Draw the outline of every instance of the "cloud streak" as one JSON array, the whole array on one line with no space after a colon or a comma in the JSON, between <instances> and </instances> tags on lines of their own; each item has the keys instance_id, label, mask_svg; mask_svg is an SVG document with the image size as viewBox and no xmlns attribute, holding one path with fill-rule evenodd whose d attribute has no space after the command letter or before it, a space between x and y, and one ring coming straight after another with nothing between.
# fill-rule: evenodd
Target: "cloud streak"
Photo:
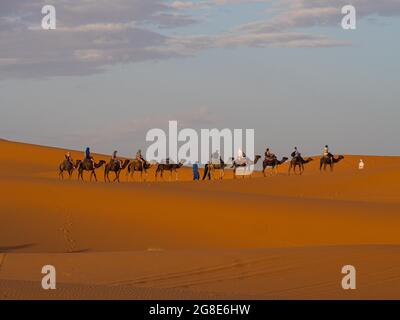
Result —
<instances>
[{"instance_id":1,"label":"cloud streak","mask_svg":"<svg viewBox=\"0 0 400 320\"><path fill-rule=\"evenodd\" d=\"M0 4L0 65L1 77L33 77L87 75L103 72L107 66L151 60L160 60L195 55L201 51L216 48L263 47L284 47L288 48L303 47L328 47L348 45L350 42L303 30L312 27L335 26L339 24L342 16L339 9L349 1L341 0L283 0L279 1L263 0L216 0L194 1L128 0L114 0L112 4L105 0L55 0L51 1L37 0L26 1L20 0L2 0ZM274 17L241 25L216 35L192 35L186 31L185 36L169 31L188 27L199 22L198 11L208 10L214 7L241 4L264 3L269 10L273 4ZM396 0L352 0L351 3L356 6L359 19L375 15L390 17L400 15L400 2ZM54 4L57 10L57 30L51 31L40 30L41 7L46 4Z\"/></svg>"}]
</instances>

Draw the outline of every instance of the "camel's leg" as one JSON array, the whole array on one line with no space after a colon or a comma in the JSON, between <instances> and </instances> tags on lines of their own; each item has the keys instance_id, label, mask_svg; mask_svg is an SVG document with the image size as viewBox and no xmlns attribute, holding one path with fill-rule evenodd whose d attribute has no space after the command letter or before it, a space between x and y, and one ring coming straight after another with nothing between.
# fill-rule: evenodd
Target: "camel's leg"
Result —
<instances>
[{"instance_id":1,"label":"camel's leg","mask_svg":"<svg viewBox=\"0 0 400 320\"><path fill-rule=\"evenodd\" d=\"M93 169L92 174L93 178L94 176L96 183L97 181L97 177L95 172Z\"/></svg>"},{"instance_id":2,"label":"camel's leg","mask_svg":"<svg viewBox=\"0 0 400 320\"><path fill-rule=\"evenodd\" d=\"M59 173L59 179L63 180L64 176L63 178L63 171L60 170Z\"/></svg>"}]
</instances>

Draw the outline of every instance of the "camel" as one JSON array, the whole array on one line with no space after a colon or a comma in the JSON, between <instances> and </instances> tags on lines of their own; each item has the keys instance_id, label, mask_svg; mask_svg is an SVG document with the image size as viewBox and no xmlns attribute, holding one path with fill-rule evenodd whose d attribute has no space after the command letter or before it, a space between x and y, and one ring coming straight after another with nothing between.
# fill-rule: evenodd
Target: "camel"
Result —
<instances>
[{"instance_id":1,"label":"camel","mask_svg":"<svg viewBox=\"0 0 400 320\"><path fill-rule=\"evenodd\" d=\"M278 166L286 162L289 159L286 157L284 157L280 160L279 160L275 157L273 158L265 158L263 162L263 173L265 178L266 176L265 169L266 171L267 167L272 167L272 172L278 173L277 172L277 170Z\"/></svg>"},{"instance_id":2,"label":"camel","mask_svg":"<svg viewBox=\"0 0 400 320\"><path fill-rule=\"evenodd\" d=\"M329 165L332 172L333 170L334 164L339 162L344 159L344 157L343 155L339 155L336 159L334 156L332 158L326 157L322 157L320 160L320 171L322 170L322 166L325 172L327 165Z\"/></svg>"},{"instance_id":3,"label":"camel","mask_svg":"<svg viewBox=\"0 0 400 320\"><path fill-rule=\"evenodd\" d=\"M244 162L240 163L236 162L238 161L233 159L235 158L232 158L233 164L232 162L233 173L233 177L236 178L236 172L237 168L244 168L245 173L246 172L248 168L247 167L252 164L254 164L254 165L258 162L261 157L260 155L256 155L253 162L251 160L246 158ZM249 172L249 176L251 177L252 172ZM243 179L246 173L242 175Z\"/></svg>"},{"instance_id":4,"label":"camel","mask_svg":"<svg viewBox=\"0 0 400 320\"><path fill-rule=\"evenodd\" d=\"M208 165L208 169L209 169L211 175L214 177L215 171L218 170L220 171L220 177L218 178L222 180L224 176L224 169L228 166L220 157L220 162L218 163L214 163L210 162Z\"/></svg>"},{"instance_id":5,"label":"camel","mask_svg":"<svg viewBox=\"0 0 400 320\"><path fill-rule=\"evenodd\" d=\"M71 179L74 169L78 167L79 162L78 160L75 166L74 163L72 161L65 159L59 166L59 178L64 179L64 171L68 172L69 178Z\"/></svg>"},{"instance_id":6,"label":"camel","mask_svg":"<svg viewBox=\"0 0 400 320\"><path fill-rule=\"evenodd\" d=\"M91 171L90 180L91 182L93 175L97 183L97 177L95 171L95 169L97 169L103 166L106 162L107 161L102 160L101 159L99 163L94 163L94 167L93 165L93 163L90 159L86 159L82 161L80 160L77 161L78 173L78 181L80 177L81 178L83 182L83 172L86 171Z\"/></svg>"},{"instance_id":7,"label":"camel","mask_svg":"<svg viewBox=\"0 0 400 320\"><path fill-rule=\"evenodd\" d=\"M162 179L163 175L164 170L165 171L169 171L170 173L170 182L172 177L172 172L174 171L176 175L176 182L178 179L178 171L176 171L182 167L184 162L182 161L177 164L158 164L155 175L155 179L157 180L158 174L159 172Z\"/></svg>"},{"instance_id":8,"label":"camel","mask_svg":"<svg viewBox=\"0 0 400 320\"><path fill-rule=\"evenodd\" d=\"M121 162L119 160L115 160L111 159L109 163L105 165L104 176L105 183L106 182L110 182L109 173L111 171L115 173L115 177L113 181L113 182L118 181L116 182L120 182L119 175L120 177L120 172L125 169L128 165L130 161L131 160L126 159L121 165Z\"/></svg>"},{"instance_id":9,"label":"camel","mask_svg":"<svg viewBox=\"0 0 400 320\"><path fill-rule=\"evenodd\" d=\"M142 181L143 171L145 174L145 181L147 178L147 169L148 169L153 165L147 161L145 161L144 169L142 163L142 162L137 159L133 159L135 160L132 160L128 167L127 174L126 172L126 176L127 182L129 179L129 173L131 177L133 180L135 171L141 172L140 173L140 178Z\"/></svg>"},{"instance_id":10,"label":"camel","mask_svg":"<svg viewBox=\"0 0 400 320\"><path fill-rule=\"evenodd\" d=\"M288 174L290 175L292 167L296 175L296 167L299 166L300 174L301 175L304 171L304 164L306 164L314 160L310 157L306 159L294 157L292 159L290 163L289 170Z\"/></svg>"}]
</instances>

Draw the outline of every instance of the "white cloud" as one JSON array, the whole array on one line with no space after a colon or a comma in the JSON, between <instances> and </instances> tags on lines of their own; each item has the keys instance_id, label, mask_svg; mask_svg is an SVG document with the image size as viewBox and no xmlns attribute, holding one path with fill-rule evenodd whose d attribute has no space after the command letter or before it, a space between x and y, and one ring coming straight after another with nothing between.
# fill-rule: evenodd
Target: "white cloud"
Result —
<instances>
[{"instance_id":1,"label":"white cloud","mask_svg":"<svg viewBox=\"0 0 400 320\"><path fill-rule=\"evenodd\" d=\"M55 0L51 1L37 0L26 1L18 0L1 0L0 5L0 70L1 77L26 76L36 76L83 75L102 72L106 66L121 63L132 63L140 61L165 59L195 54L202 50L214 48L261 47L325 47L349 45L347 41L331 38L322 34L308 33L303 29L310 27L334 26L339 24L342 16L340 9L349 0L227 0L179 1L169 2L158 0L114 0L111 5L109 0ZM164 29L183 27L196 23L201 15L187 14L192 10L203 9L240 3L265 3L267 8L273 7L274 17L241 25L216 35L192 35L182 36ZM353 0L349 1L356 6L359 18L375 16L400 16L400 0ZM41 7L45 3L57 6L57 30L48 32L40 29Z\"/></svg>"}]
</instances>

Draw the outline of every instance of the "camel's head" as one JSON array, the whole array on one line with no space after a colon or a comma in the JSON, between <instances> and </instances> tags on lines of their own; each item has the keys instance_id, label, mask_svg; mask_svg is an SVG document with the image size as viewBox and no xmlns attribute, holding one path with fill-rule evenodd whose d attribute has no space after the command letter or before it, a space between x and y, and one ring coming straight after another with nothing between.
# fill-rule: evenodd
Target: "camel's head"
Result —
<instances>
[{"instance_id":1,"label":"camel's head","mask_svg":"<svg viewBox=\"0 0 400 320\"><path fill-rule=\"evenodd\" d=\"M106 161L104 160L100 160L98 164L99 167L104 166L102 165L106 164Z\"/></svg>"},{"instance_id":2,"label":"camel's head","mask_svg":"<svg viewBox=\"0 0 400 320\"><path fill-rule=\"evenodd\" d=\"M122 167L122 169L124 169L129 165L130 161L131 160L127 159L123 162Z\"/></svg>"},{"instance_id":3,"label":"camel's head","mask_svg":"<svg viewBox=\"0 0 400 320\"><path fill-rule=\"evenodd\" d=\"M288 159L288 157L283 157L281 162L283 163L287 161Z\"/></svg>"},{"instance_id":4,"label":"camel's head","mask_svg":"<svg viewBox=\"0 0 400 320\"><path fill-rule=\"evenodd\" d=\"M307 161L305 162L309 162L313 161L313 158L309 157L305 159Z\"/></svg>"},{"instance_id":5,"label":"camel's head","mask_svg":"<svg viewBox=\"0 0 400 320\"><path fill-rule=\"evenodd\" d=\"M341 160L345 158L344 157L343 155L339 155L338 158L339 159Z\"/></svg>"}]
</instances>

